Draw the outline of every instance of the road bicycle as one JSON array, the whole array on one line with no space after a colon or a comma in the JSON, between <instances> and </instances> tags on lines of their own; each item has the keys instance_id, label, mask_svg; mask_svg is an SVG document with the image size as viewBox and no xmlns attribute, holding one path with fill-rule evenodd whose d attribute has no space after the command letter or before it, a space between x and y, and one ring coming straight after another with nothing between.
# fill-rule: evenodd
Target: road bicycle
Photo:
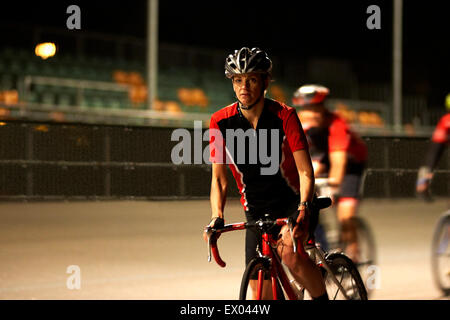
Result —
<instances>
[{"instance_id":1,"label":"road bicycle","mask_svg":"<svg viewBox=\"0 0 450 320\"><path fill-rule=\"evenodd\" d=\"M371 275L370 272L370 267L376 265L376 248L375 241L372 230L366 220L358 216L350 218L350 222L356 229L356 235L358 243L359 253L358 259L355 263L365 284ZM333 252L346 252L348 244L342 239L342 227L337 218L336 214L332 215L321 215L316 234L316 239L326 251ZM317 194L321 196L331 196L328 186L328 178L316 178L315 181ZM360 192L362 195L362 188ZM371 292L369 289L369 296ZM321 232L326 234L321 234Z\"/></svg>"},{"instance_id":2,"label":"road bicycle","mask_svg":"<svg viewBox=\"0 0 450 320\"><path fill-rule=\"evenodd\" d=\"M295 221L292 217L277 219L271 219L267 213L265 217L253 223L247 222L228 224L220 228L206 227L205 231L208 238L208 261L213 257L219 266L225 267L226 263L221 259L217 245L217 239L223 233L250 228L256 228L261 236L262 249L257 247L257 257L251 260L246 267L241 283L239 299L248 300L254 298L259 301L263 299L263 287L264 280L270 280L271 288L271 297L275 300L303 300L309 295L301 284L297 283L278 255L276 247L277 243L270 232L274 227L288 225L292 238ZM305 250L320 269L324 278L326 288L329 298L333 300L367 300L367 292L357 268L349 258L342 252L327 253L311 238L307 243ZM331 199L318 197L313 203L313 207L318 210L328 207L331 203ZM251 279L257 280L256 297L253 296L250 284ZM296 241L293 241L295 253L297 250Z\"/></svg>"},{"instance_id":3,"label":"road bicycle","mask_svg":"<svg viewBox=\"0 0 450 320\"><path fill-rule=\"evenodd\" d=\"M450 210L448 210L442 214L437 223L434 229L432 243L432 255L431 259L432 273L435 284L442 292L446 296L450 296L450 248L449 244L450 238Z\"/></svg>"}]
</instances>

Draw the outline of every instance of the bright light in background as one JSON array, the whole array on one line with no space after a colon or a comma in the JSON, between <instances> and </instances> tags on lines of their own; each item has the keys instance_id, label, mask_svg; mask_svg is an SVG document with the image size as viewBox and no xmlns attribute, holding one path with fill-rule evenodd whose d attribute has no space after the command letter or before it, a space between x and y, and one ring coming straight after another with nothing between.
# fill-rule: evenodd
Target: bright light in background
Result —
<instances>
[{"instance_id":1,"label":"bright light in background","mask_svg":"<svg viewBox=\"0 0 450 320\"><path fill-rule=\"evenodd\" d=\"M36 46L35 51L36 56L38 56L45 60L46 59L55 55L56 51L56 45L53 43L48 42L46 43L41 43Z\"/></svg>"}]
</instances>

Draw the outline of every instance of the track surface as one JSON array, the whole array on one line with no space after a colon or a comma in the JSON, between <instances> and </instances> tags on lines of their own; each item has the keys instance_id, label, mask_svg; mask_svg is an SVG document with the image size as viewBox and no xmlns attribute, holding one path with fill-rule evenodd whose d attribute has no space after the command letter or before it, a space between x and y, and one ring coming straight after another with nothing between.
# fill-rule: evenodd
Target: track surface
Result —
<instances>
[{"instance_id":1,"label":"track surface","mask_svg":"<svg viewBox=\"0 0 450 320\"><path fill-rule=\"evenodd\" d=\"M244 232L235 232L223 235L219 240L220 253L228 265L224 269L207 261L207 249L201 235L203 227L210 219L209 201L128 202L113 202L8 203L0 204L0 299L231 299L237 299L241 276L244 269ZM439 215L448 208L448 200L438 200L430 204L409 199L405 200L367 200L361 204L360 213L370 224L374 232L378 250L378 264L380 272L380 287L372 294L372 299L440 299L440 293L432 283L430 263L430 251L432 232ZM226 222L241 222L244 217L240 204L229 199L226 210ZM81 273L81 289L69 290L66 282L71 275L66 269L72 265L79 266Z\"/></svg>"}]
</instances>

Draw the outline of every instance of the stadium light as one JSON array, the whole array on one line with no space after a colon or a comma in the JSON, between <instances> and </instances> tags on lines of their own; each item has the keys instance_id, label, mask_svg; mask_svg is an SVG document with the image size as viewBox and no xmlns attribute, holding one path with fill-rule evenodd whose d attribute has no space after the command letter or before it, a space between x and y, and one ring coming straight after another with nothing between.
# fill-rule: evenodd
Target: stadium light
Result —
<instances>
[{"instance_id":1,"label":"stadium light","mask_svg":"<svg viewBox=\"0 0 450 320\"><path fill-rule=\"evenodd\" d=\"M392 88L393 96L392 100L393 108L393 122L394 130L398 132L402 132L402 68L403 32L402 28L403 20L403 0L394 0L393 5L393 41L392 64Z\"/></svg>"},{"instance_id":2,"label":"stadium light","mask_svg":"<svg viewBox=\"0 0 450 320\"><path fill-rule=\"evenodd\" d=\"M55 44L50 42L45 42L47 43L42 43L38 44L35 48L35 54L45 60L46 59L55 55L56 51L56 46Z\"/></svg>"},{"instance_id":3,"label":"stadium light","mask_svg":"<svg viewBox=\"0 0 450 320\"><path fill-rule=\"evenodd\" d=\"M158 26L159 0L147 0L147 64L147 73L148 109L154 109L154 104L158 96L157 90L158 76Z\"/></svg>"}]
</instances>

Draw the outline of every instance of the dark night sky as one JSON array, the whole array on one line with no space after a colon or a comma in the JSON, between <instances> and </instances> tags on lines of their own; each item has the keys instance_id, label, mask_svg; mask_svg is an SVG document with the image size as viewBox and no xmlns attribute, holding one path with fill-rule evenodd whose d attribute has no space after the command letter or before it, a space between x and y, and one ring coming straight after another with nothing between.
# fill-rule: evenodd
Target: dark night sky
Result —
<instances>
[{"instance_id":1,"label":"dark night sky","mask_svg":"<svg viewBox=\"0 0 450 320\"><path fill-rule=\"evenodd\" d=\"M365 77L390 81L391 74L392 28L392 0L300 1L185 1L159 0L159 38L161 42L196 45L224 49L224 55L233 49L245 46L258 46L270 52L285 52L303 59L313 57L332 57L351 60L359 65L364 74L364 66L377 66L379 72L371 74L373 67L368 69ZM427 2L405 0L404 5L403 43L404 77L407 91L409 81L413 91L418 87L432 88L440 93L435 96L439 101L450 88L448 77L450 73L450 43L450 26L447 7L443 7L446 1L431 0ZM82 12L82 31L94 31L124 35L131 35L142 38L146 36L146 1L74 1L20 2L1 6L0 25L9 23L34 26L39 25L65 28L67 5L78 4ZM366 8L373 3L381 8L381 30L367 30L366 25Z\"/></svg>"}]
</instances>

